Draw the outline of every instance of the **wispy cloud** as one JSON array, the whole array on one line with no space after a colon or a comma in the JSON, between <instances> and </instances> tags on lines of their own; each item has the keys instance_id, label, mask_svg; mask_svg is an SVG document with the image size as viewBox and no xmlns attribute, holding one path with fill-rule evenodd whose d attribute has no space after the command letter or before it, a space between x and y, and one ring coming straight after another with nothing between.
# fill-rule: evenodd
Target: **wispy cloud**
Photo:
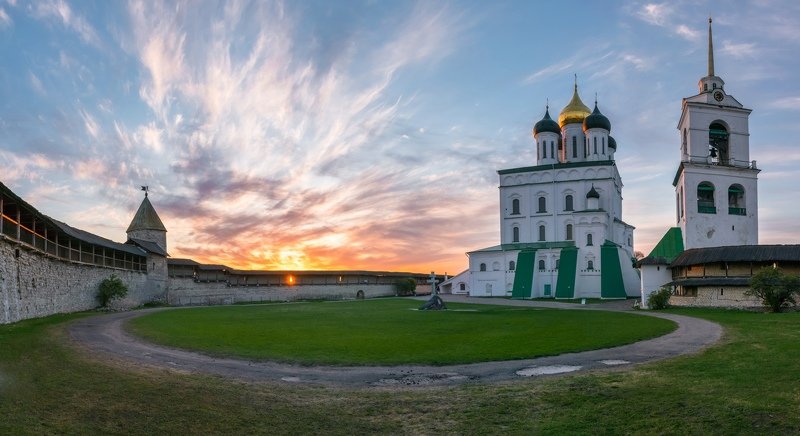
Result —
<instances>
[{"instance_id":1,"label":"wispy cloud","mask_svg":"<svg viewBox=\"0 0 800 436\"><path fill-rule=\"evenodd\" d=\"M12 25L13 21L4 8L0 7L0 28L8 27Z\"/></svg>"},{"instance_id":2,"label":"wispy cloud","mask_svg":"<svg viewBox=\"0 0 800 436\"><path fill-rule=\"evenodd\" d=\"M82 40L91 45L99 47L101 43L97 33L84 17L79 14L73 12L70 6L63 0L41 0L33 3L30 7L32 14L39 19L54 19L58 21L67 28L77 33Z\"/></svg>"},{"instance_id":3,"label":"wispy cloud","mask_svg":"<svg viewBox=\"0 0 800 436\"><path fill-rule=\"evenodd\" d=\"M682 24L676 26L674 30L676 34L686 39L691 41L695 41L700 40L702 36L702 32L694 29L692 29L687 26Z\"/></svg>"},{"instance_id":4,"label":"wispy cloud","mask_svg":"<svg viewBox=\"0 0 800 436\"><path fill-rule=\"evenodd\" d=\"M728 40L722 40L722 47L720 51L726 55L729 55L735 58L739 59L743 58L752 57L757 53L757 47L755 43L734 43Z\"/></svg>"},{"instance_id":5,"label":"wispy cloud","mask_svg":"<svg viewBox=\"0 0 800 436\"><path fill-rule=\"evenodd\" d=\"M649 3L642 6L636 13L637 17L648 23L659 26L667 26L669 19L673 12L672 6L668 3Z\"/></svg>"}]
</instances>

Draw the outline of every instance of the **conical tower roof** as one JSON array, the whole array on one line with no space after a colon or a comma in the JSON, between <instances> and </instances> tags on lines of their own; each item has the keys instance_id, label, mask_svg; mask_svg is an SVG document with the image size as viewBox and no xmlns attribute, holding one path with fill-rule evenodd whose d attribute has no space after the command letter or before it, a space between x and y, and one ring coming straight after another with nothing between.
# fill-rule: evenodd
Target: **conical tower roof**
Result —
<instances>
[{"instance_id":1,"label":"conical tower roof","mask_svg":"<svg viewBox=\"0 0 800 436\"><path fill-rule=\"evenodd\" d=\"M146 195L138 209L127 230L126 233L139 230L150 230L167 231L154 208L147 197Z\"/></svg>"}]
</instances>

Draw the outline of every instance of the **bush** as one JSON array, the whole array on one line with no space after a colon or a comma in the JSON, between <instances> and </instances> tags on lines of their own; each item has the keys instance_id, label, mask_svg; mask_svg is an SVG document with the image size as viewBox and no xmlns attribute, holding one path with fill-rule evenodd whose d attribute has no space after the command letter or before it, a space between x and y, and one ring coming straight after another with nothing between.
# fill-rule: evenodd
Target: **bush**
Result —
<instances>
[{"instance_id":1,"label":"bush","mask_svg":"<svg viewBox=\"0 0 800 436\"><path fill-rule=\"evenodd\" d=\"M767 307L773 312L780 312L782 307L796 304L795 295L800 292L800 277L793 275L786 274L778 268L766 268L753 275L750 282L750 289L745 292L745 295L757 297L762 300L762 304Z\"/></svg>"},{"instance_id":2,"label":"bush","mask_svg":"<svg viewBox=\"0 0 800 436\"><path fill-rule=\"evenodd\" d=\"M403 278L397 280L396 284L397 288L397 292L399 296L403 296L414 295L417 285L416 281L412 278Z\"/></svg>"},{"instance_id":3,"label":"bush","mask_svg":"<svg viewBox=\"0 0 800 436\"><path fill-rule=\"evenodd\" d=\"M667 287L663 287L656 291L650 294L647 300L647 305L650 309L657 310L661 310L665 309L669 307L669 301L672 295L671 289Z\"/></svg>"},{"instance_id":4,"label":"bush","mask_svg":"<svg viewBox=\"0 0 800 436\"><path fill-rule=\"evenodd\" d=\"M105 279L100 283L98 297L100 300L102 307L107 307L112 300L125 297L128 292L128 288L121 279L114 274L112 274L109 278Z\"/></svg>"}]
</instances>

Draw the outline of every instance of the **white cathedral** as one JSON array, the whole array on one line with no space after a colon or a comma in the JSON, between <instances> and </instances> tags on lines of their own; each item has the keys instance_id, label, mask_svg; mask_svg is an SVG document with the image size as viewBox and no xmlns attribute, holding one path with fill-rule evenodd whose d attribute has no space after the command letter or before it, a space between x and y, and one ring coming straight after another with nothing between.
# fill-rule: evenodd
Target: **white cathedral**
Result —
<instances>
[{"instance_id":1,"label":"white cathedral","mask_svg":"<svg viewBox=\"0 0 800 436\"><path fill-rule=\"evenodd\" d=\"M557 122L550 117L548 106L542 119L533 128L537 157L536 166L499 170L500 218L501 238L500 245L469 252L469 269L445 283L455 293L468 293L472 296L510 296L514 298L622 298L639 295L640 279L633 265L633 227L622 220L622 182L614 160L617 144L610 135L611 123L599 110L596 101L593 112L580 100L576 82L571 100L561 112Z\"/></svg>"}]
</instances>

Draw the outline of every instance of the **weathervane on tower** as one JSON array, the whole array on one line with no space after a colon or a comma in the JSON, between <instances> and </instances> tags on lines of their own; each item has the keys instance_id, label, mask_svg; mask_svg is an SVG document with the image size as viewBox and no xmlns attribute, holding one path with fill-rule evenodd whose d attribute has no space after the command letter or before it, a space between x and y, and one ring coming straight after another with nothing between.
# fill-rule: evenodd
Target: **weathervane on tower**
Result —
<instances>
[{"instance_id":1,"label":"weathervane on tower","mask_svg":"<svg viewBox=\"0 0 800 436\"><path fill-rule=\"evenodd\" d=\"M141 188L141 190L145 192L145 197L147 198L148 196L149 188L150 187L146 185L142 185Z\"/></svg>"}]
</instances>

